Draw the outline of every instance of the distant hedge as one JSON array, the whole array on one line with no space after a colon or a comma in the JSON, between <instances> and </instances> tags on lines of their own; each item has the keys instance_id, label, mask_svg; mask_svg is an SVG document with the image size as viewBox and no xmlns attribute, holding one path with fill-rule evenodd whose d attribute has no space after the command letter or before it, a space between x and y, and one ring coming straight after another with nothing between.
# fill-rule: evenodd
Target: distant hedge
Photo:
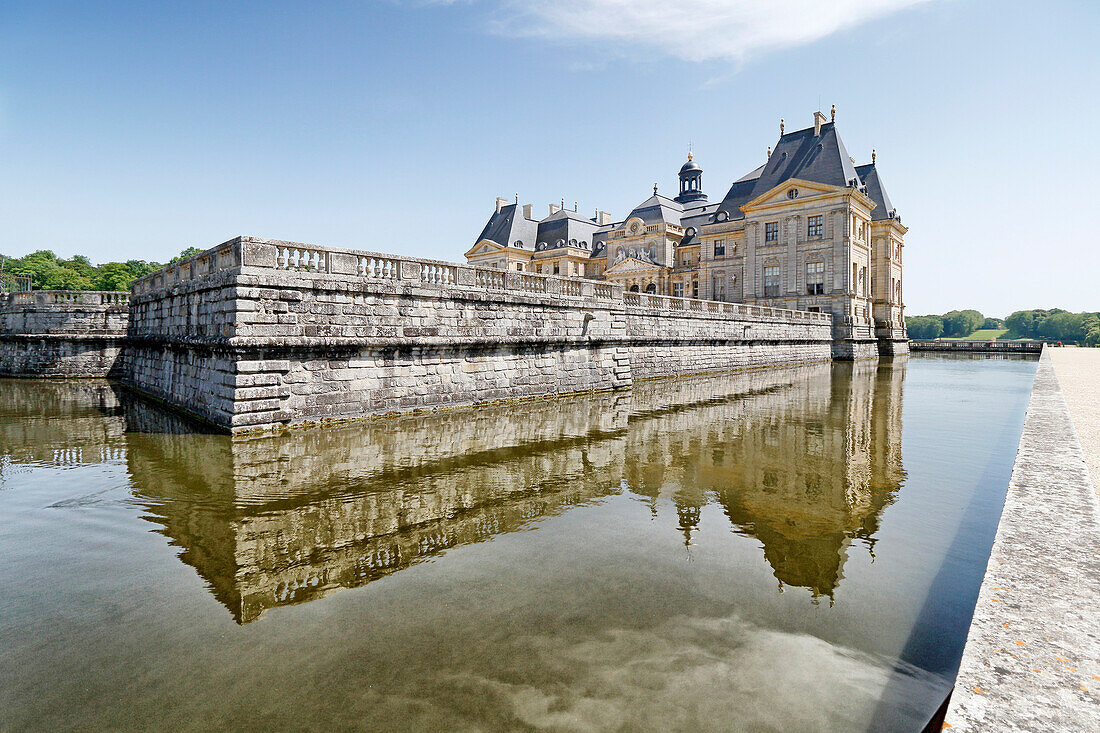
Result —
<instances>
[{"instance_id":1,"label":"distant hedge","mask_svg":"<svg viewBox=\"0 0 1100 733\"><path fill-rule=\"evenodd\" d=\"M132 280L160 269L165 265L161 263L141 260L131 260L124 262L110 262L99 265L93 265L87 257L78 255L70 259L58 258L51 250L38 250L18 259L0 254L0 271L6 274L31 276L32 288L38 290L129 290ZM192 247L185 250L170 261L174 262L198 254L202 250Z\"/></svg>"}]
</instances>

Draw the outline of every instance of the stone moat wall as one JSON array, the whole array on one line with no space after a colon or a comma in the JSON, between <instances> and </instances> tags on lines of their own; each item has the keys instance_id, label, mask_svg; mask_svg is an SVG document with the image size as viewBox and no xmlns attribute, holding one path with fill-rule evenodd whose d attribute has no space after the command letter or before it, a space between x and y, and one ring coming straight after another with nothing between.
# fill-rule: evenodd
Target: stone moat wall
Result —
<instances>
[{"instance_id":1,"label":"stone moat wall","mask_svg":"<svg viewBox=\"0 0 1100 733\"><path fill-rule=\"evenodd\" d=\"M503 400L628 387L638 379L828 361L834 349L831 315L627 292L610 283L475 268L444 262L241 237L134 282L132 293L33 292L8 295L0 304L0 375L110 377L226 429L240 430Z\"/></svg>"},{"instance_id":2,"label":"stone moat wall","mask_svg":"<svg viewBox=\"0 0 1100 733\"><path fill-rule=\"evenodd\" d=\"M0 295L0 376L59 377L95 377L118 376L119 356L126 337L129 317L128 304L129 292L34 291Z\"/></svg>"},{"instance_id":3,"label":"stone moat wall","mask_svg":"<svg viewBox=\"0 0 1100 733\"><path fill-rule=\"evenodd\" d=\"M249 429L401 411L631 386L634 379L829 360L832 340L830 315L631 293L609 283L474 268L450 263L241 237L134 283L131 301L132 316L122 372L125 383L229 429Z\"/></svg>"}]
</instances>

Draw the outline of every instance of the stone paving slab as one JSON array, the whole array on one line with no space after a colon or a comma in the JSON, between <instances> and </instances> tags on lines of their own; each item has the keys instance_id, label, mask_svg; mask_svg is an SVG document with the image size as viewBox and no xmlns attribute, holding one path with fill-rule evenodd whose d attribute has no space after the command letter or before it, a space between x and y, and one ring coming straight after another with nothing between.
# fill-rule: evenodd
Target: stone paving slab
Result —
<instances>
[{"instance_id":1,"label":"stone paving slab","mask_svg":"<svg viewBox=\"0 0 1100 733\"><path fill-rule=\"evenodd\" d=\"M1100 509L1055 371L1049 348L1040 359L1004 509L976 608L944 729L970 731L1100 731Z\"/></svg>"},{"instance_id":2,"label":"stone paving slab","mask_svg":"<svg viewBox=\"0 0 1100 733\"><path fill-rule=\"evenodd\" d=\"M1064 347L1050 350L1056 375L1069 409L1075 431L1081 444L1090 473L1094 488L1100 491L1100 348L1080 348Z\"/></svg>"}]
</instances>

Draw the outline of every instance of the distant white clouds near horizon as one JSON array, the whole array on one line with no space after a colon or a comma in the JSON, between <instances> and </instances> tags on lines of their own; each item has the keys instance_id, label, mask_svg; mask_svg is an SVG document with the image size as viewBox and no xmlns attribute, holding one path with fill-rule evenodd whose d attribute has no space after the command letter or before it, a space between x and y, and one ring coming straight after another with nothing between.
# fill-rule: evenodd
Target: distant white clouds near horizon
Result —
<instances>
[{"instance_id":1,"label":"distant white clouds near horizon","mask_svg":"<svg viewBox=\"0 0 1100 733\"><path fill-rule=\"evenodd\" d=\"M489 20L489 28L502 35L542 38L555 41L609 42L613 51L623 42L689 62L720 60L743 61L755 54L814 42L835 33L910 7L940 0L835 0L825 3L815 0L683 0L679 2L664 0L498 0L500 13Z\"/></svg>"}]
</instances>

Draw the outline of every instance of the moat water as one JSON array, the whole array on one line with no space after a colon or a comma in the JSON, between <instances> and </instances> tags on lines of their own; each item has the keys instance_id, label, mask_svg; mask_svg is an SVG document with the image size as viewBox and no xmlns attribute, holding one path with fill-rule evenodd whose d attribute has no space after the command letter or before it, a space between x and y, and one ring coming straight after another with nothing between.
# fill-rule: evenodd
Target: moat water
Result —
<instances>
[{"instance_id":1,"label":"moat water","mask_svg":"<svg viewBox=\"0 0 1100 733\"><path fill-rule=\"evenodd\" d=\"M277 436L238 438L209 434L107 382L0 380L0 729L315 730L920 730L951 687L1006 491L1035 368L1034 359L921 356L877 365L837 364L640 384L628 393L592 395L300 430Z\"/></svg>"}]
</instances>

